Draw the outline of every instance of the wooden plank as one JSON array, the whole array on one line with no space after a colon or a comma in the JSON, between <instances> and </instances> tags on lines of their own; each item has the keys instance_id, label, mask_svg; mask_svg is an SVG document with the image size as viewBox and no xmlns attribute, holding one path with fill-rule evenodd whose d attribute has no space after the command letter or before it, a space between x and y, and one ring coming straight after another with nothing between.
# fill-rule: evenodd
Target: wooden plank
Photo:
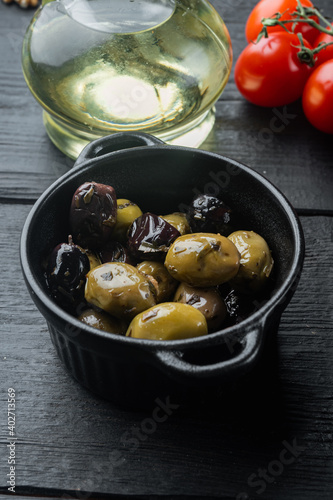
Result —
<instances>
[{"instance_id":1,"label":"wooden plank","mask_svg":"<svg viewBox=\"0 0 333 500\"><path fill-rule=\"evenodd\" d=\"M65 373L50 341L45 322L28 296L21 274L17 251L20 231L30 207L25 205L1 205L0 240L3 291L1 305L0 344L0 442L3 451L8 441L7 416L7 391L10 386L16 390L17 472L17 486L22 494L37 494L45 487L47 496L58 496L59 491L80 499L84 490L101 494L126 495L182 495L225 498L256 498L258 490L265 488L260 498L295 500L331 499L333 494L332 461L333 377L331 360L333 352L332 316L333 280L331 258L333 247L333 219L322 217L302 217L307 246L305 265L299 287L294 298L283 315L277 340L277 359L263 383L239 393L236 398L226 397L204 406L199 401L191 407L181 406L151 434L143 432L145 419L151 418L151 412L128 412L94 396L81 387ZM5 452L0 455L0 493L4 492L8 466ZM270 481L258 478L264 468Z\"/></svg>"},{"instance_id":2,"label":"wooden plank","mask_svg":"<svg viewBox=\"0 0 333 500\"><path fill-rule=\"evenodd\" d=\"M332 190L333 178L331 138L317 131L305 121L299 102L287 106L286 111L259 108L247 103L238 93L232 75L218 103L216 126L201 148L230 156L243 162L265 175L280 188L297 208L333 210ZM0 39L1 49L0 60L2 69L0 78L0 200L32 203L55 179L70 168L73 164L51 144L44 130L40 108L28 90L21 71L20 54L24 31L34 11L22 11L13 5L7 6L0 4ZM246 18L255 2L243 0L228 1L214 0L213 4L224 19L229 29L233 44L235 60L245 45L244 27ZM282 126L278 134L272 130L272 122L274 118L280 119ZM317 3L329 13L330 5L328 0L321 0Z\"/></svg>"}]
</instances>

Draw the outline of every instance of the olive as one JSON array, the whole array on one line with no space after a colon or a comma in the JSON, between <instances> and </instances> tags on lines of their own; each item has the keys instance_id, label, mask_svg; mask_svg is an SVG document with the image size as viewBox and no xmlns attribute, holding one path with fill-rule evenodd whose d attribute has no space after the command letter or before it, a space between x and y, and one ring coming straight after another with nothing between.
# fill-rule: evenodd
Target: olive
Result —
<instances>
[{"instance_id":1,"label":"olive","mask_svg":"<svg viewBox=\"0 0 333 500\"><path fill-rule=\"evenodd\" d=\"M161 217L151 213L146 213L134 220L128 232L128 247L131 254L138 259L143 260L164 260L166 254L172 242L180 235L179 231Z\"/></svg>"},{"instance_id":2,"label":"olive","mask_svg":"<svg viewBox=\"0 0 333 500\"><path fill-rule=\"evenodd\" d=\"M241 256L239 271L232 281L232 284L236 289L246 293L257 292L263 289L267 281L273 267L273 259L269 248L266 241L258 234L252 231L235 231L228 238L235 244Z\"/></svg>"},{"instance_id":3,"label":"olive","mask_svg":"<svg viewBox=\"0 0 333 500\"><path fill-rule=\"evenodd\" d=\"M179 281L188 283L193 286L204 287L213 287L228 281L238 273L240 256L238 251L234 244L227 238L220 235L209 233L194 233L179 237L171 246L167 254L165 261L165 265L171 275Z\"/></svg>"},{"instance_id":4,"label":"olive","mask_svg":"<svg viewBox=\"0 0 333 500\"><path fill-rule=\"evenodd\" d=\"M111 262L122 262L134 265L134 260L130 255L127 249L120 243L116 241L110 241L104 245L99 252L99 255L102 263Z\"/></svg>"},{"instance_id":5,"label":"olive","mask_svg":"<svg viewBox=\"0 0 333 500\"><path fill-rule=\"evenodd\" d=\"M90 265L90 270L91 270L98 266L102 263L99 257L96 253L91 251L91 250L86 249L84 250L89 259Z\"/></svg>"},{"instance_id":6,"label":"olive","mask_svg":"<svg viewBox=\"0 0 333 500\"><path fill-rule=\"evenodd\" d=\"M258 303L256 300L255 302L249 301L249 296L241 293L237 290L231 289L224 298L224 301L226 306L229 319L229 324L228 326L239 323L251 315L258 307Z\"/></svg>"},{"instance_id":7,"label":"olive","mask_svg":"<svg viewBox=\"0 0 333 500\"><path fill-rule=\"evenodd\" d=\"M181 303L165 302L152 307L136 316L129 325L126 336L136 338L156 340L171 340L184 339L206 335L208 332L206 319L200 311L189 305Z\"/></svg>"},{"instance_id":8,"label":"olive","mask_svg":"<svg viewBox=\"0 0 333 500\"><path fill-rule=\"evenodd\" d=\"M225 319L227 314L226 306L217 288L205 288L193 287L185 283L181 283L177 289L173 301L191 305L203 313L206 319L209 331L216 331L221 326Z\"/></svg>"},{"instance_id":9,"label":"olive","mask_svg":"<svg viewBox=\"0 0 333 500\"><path fill-rule=\"evenodd\" d=\"M83 249L73 243L71 237L69 237L69 242L57 245L52 251L48 260L46 271L46 276L48 285L51 295L55 301L67 311L74 314L84 299L84 291L86 276L90 268L89 258Z\"/></svg>"},{"instance_id":10,"label":"olive","mask_svg":"<svg viewBox=\"0 0 333 500\"><path fill-rule=\"evenodd\" d=\"M117 206L117 202L115 190L110 186L93 182L86 182L77 189L73 196L70 210L69 221L74 241L84 248L88 248L93 250L99 247L109 240L111 236L113 228L116 222Z\"/></svg>"},{"instance_id":11,"label":"olive","mask_svg":"<svg viewBox=\"0 0 333 500\"><path fill-rule=\"evenodd\" d=\"M174 292L178 284L178 283L169 273L165 267L163 263L159 262L151 261L143 261L137 265L137 269L148 279L149 279L154 287L155 291L155 297L157 303L164 302L170 299L171 296Z\"/></svg>"},{"instance_id":12,"label":"olive","mask_svg":"<svg viewBox=\"0 0 333 500\"><path fill-rule=\"evenodd\" d=\"M133 266L129 264L116 262L102 264L88 273L85 291L85 297L87 302L101 309L118 318L131 319L137 314L146 309L155 305L155 301L149 281Z\"/></svg>"},{"instance_id":13,"label":"olive","mask_svg":"<svg viewBox=\"0 0 333 500\"><path fill-rule=\"evenodd\" d=\"M174 212L176 213L169 214L161 217L169 223L179 231L180 235L182 235L187 234L191 232L191 229L185 213L179 212Z\"/></svg>"},{"instance_id":14,"label":"olive","mask_svg":"<svg viewBox=\"0 0 333 500\"><path fill-rule=\"evenodd\" d=\"M232 212L230 208L222 201L216 197L204 194L198 194L193 200L189 208L187 215L191 228L193 232L200 232L219 233L226 236L231 230L231 222Z\"/></svg>"},{"instance_id":15,"label":"olive","mask_svg":"<svg viewBox=\"0 0 333 500\"><path fill-rule=\"evenodd\" d=\"M224 300L227 310L228 316L236 322L237 317L240 305L239 295L233 289L229 289L224 298Z\"/></svg>"},{"instance_id":16,"label":"olive","mask_svg":"<svg viewBox=\"0 0 333 500\"><path fill-rule=\"evenodd\" d=\"M141 209L134 203L129 200L125 199L117 199L117 220L113 230L113 239L120 242L125 243L127 239L127 233L130 226L136 218L143 214L142 213Z\"/></svg>"},{"instance_id":17,"label":"olive","mask_svg":"<svg viewBox=\"0 0 333 500\"><path fill-rule=\"evenodd\" d=\"M109 332L117 334L125 334L126 330L125 323L117 318L113 317L106 313L102 311L98 311L91 308L84 311L78 318L81 321L87 325L96 328L100 330Z\"/></svg>"}]
</instances>

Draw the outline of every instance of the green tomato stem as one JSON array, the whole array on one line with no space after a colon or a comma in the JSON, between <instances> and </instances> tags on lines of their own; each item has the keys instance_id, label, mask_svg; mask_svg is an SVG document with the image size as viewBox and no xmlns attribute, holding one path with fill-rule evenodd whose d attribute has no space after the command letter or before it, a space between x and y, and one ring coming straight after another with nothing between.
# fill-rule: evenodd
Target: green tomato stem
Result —
<instances>
[{"instance_id":1,"label":"green tomato stem","mask_svg":"<svg viewBox=\"0 0 333 500\"><path fill-rule=\"evenodd\" d=\"M317 29L319 32L331 35L333 38L333 27L330 23L316 8L308 7L304 7L299 0L297 0L297 6L295 11L290 14L291 19L285 20L281 20L284 13L275 13L271 18L263 18L261 21L263 27L258 36L256 43L258 43L262 37L269 38L267 27L279 26L289 33L294 33L296 24L301 23L305 23ZM301 62L307 64L312 68L315 64L316 60L315 55L328 46L333 44L333 42L321 43L314 49L310 49L305 46L302 34L298 33L297 35L301 45L296 47L299 48L298 57ZM326 25L326 27L320 24L310 16L316 16L320 21ZM292 23L291 29L286 28Z\"/></svg>"}]
</instances>

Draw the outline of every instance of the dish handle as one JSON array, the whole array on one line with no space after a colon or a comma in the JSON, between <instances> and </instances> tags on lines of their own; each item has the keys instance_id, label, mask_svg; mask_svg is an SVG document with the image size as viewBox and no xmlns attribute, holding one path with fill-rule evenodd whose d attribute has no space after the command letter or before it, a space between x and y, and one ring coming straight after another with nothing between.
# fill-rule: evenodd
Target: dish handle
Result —
<instances>
[{"instance_id":1,"label":"dish handle","mask_svg":"<svg viewBox=\"0 0 333 500\"><path fill-rule=\"evenodd\" d=\"M202 364L197 364L184 359L184 353L178 351L164 350L160 349L155 352L155 359L158 363L159 367L167 374L179 380L190 382L199 382L203 380L220 378L222 380L236 377L241 374L248 372L255 363L259 355L263 345L264 335L264 325L261 323L252 326L242 339L233 338L227 335L224 338L226 347L229 353L229 357L218 362ZM211 350L216 349L216 345L210 345Z\"/></svg>"},{"instance_id":2,"label":"dish handle","mask_svg":"<svg viewBox=\"0 0 333 500\"><path fill-rule=\"evenodd\" d=\"M97 139L91 142L82 150L75 163L73 168L80 167L83 162L103 156L116 151L137 147L163 145L165 143L159 139L149 134L137 132L120 132Z\"/></svg>"}]
</instances>

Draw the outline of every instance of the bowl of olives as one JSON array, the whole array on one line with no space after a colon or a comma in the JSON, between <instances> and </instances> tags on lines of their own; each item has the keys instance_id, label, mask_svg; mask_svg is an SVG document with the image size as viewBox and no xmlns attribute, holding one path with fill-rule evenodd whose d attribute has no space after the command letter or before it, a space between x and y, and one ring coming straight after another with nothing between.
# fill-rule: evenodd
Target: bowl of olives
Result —
<instances>
[{"instance_id":1,"label":"bowl of olives","mask_svg":"<svg viewBox=\"0 0 333 500\"><path fill-rule=\"evenodd\" d=\"M264 347L277 330L282 312L287 306L297 286L304 257L304 238L299 220L288 200L265 178L247 166L217 154L190 148L166 145L155 137L141 133L120 133L91 142L82 152L73 168L48 188L32 208L23 229L21 239L21 265L26 284L33 300L47 322L52 342L66 369L86 388L113 402L136 408L143 407L164 395L180 397L213 387L230 387L253 369L265 354Z\"/></svg>"}]
</instances>

